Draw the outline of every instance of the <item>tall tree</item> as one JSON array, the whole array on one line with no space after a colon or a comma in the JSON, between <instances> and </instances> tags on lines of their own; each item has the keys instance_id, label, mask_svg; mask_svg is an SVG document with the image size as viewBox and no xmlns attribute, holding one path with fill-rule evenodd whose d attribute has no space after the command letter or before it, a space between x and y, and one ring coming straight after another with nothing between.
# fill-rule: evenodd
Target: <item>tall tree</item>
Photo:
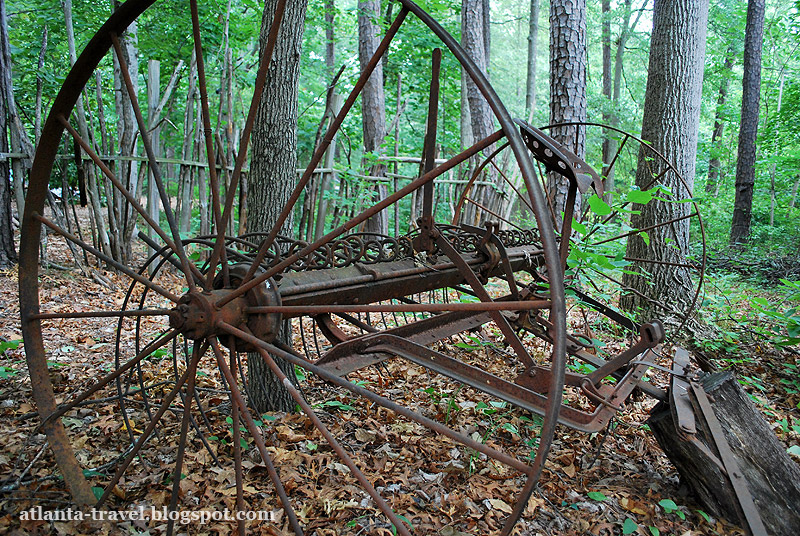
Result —
<instances>
[{"instance_id":1,"label":"tall tree","mask_svg":"<svg viewBox=\"0 0 800 536\"><path fill-rule=\"evenodd\" d=\"M114 84L115 106L117 121L117 141L120 155L137 156L138 128L133 108L125 88L119 59L115 53L113 57L114 69ZM137 219L135 211L114 188L112 194L121 222L118 227L122 235L109 237L117 243L112 245L113 250L121 252L123 264L131 257L131 246ZM123 58L131 74L134 93L138 93L138 76L133 76L134 73L138 73L139 64L138 51L138 23L134 20L120 37ZM123 159L118 163L117 176L129 191L138 196L142 190L142 183L139 179L139 166L136 160ZM114 8L121 6L121 1L114 0Z\"/></svg>"},{"instance_id":2,"label":"tall tree","mask_svg":"<svg viewBox=\"0 0 800 536\"><path fill-rule=\"evenodd\" d=\"M287 203L296 182L297 151L298 81L304 23L307 0L297 0L287 3L274 53L267 72L265 88L258 110L252 137L252 152L248 190L249 200L247 204L249 229L254 232L269 232ZM250 353L248 357L248 378L250 394L250 405L260 414L267 411L293 411L294 401L278 379L258 354ZM261 30L260 45L264 50L278 0L266 0ZM290 363L272 356L289 379L296 380L293 367ZM291 236L293 223L290 215L280 233ZM290 327L285 322L283 338L289 338Z\"/></svg>"},{"instance_id":3,"label":"tall tree","mask_svg":"<svg viewBox=\"0 0 800 536\"><path fill-rule=\"evenodd\" d=\"M550 123L585 122L587 117L586 76L587 68L586 43L586 0L550 0ZM585 128L573 126L565 126L552 129L549 134L557 141L569 148L579 157L583 157L585 150ZM548 193L557 216L565 209L568 186L563 176L550 172L548 180Z\"/></svg>"},{"instance_id":4,"label":"tall tree","mask_svg":"<svg viewBox=\"0 0 800 536\"><path fill-rule=\"evenodd\" d=\"M622 6L623 12L614 54L613 71L611 64L611 8L609 0L604 0L603 5L604 14L603 19L603 94L609 101L603 115L605 123L616 128L619 124L619 116L617 112L621 95L623 60L628 40L650 1L644 0L632 22L632 0L625 0ZM609 201L615 189L614 170L609 166L618 148L617 136L610 132L604 137L602 149L604 168L602 173Z\"/></svg>"},{"instance_id":5,"label":"tall tree","mask_svg":"<svg viewBox=\"0 0 800 536\"><path fill-rule=\"evenodd\" d=\"M539 13L540 9L539 0L530 0L530 14L529 23L528 46L527 76L526 81L526 112L531 119L535 106L536 94L536 74L538 47Z\"/></svg>"},{"instance_id":6,"label":"tall tree","mask_svg":"<svg viewBox=\"0 0 800 536\"><path fill-rule=\"evenodd\" d=\"M752 201L755 178L756 140L758 127L762 48L765 11L765 0L749 0L748 4L743 63L741 122L739 133L738 154L736 172L736 191L730 237L730 243L735 245L747 242L750 234Z\"/></svg>"},{"instance_id":7,"label":"tall tree","mask_svg":"<svg viewBox=\"0 0 800 536\"><path fill-rule=\"evenodd\" d=\"M725 123L725 107L734 59L732 47L729 47L725 58L723 70L719 85L717 103L715 112L714 127L711 140L711 157L709 161L709 169L705 187L705 192L716 196L719 190L719 176L721 165L720 156L722 149L719 145L722 139Z\"/></svg>"},{"instance_id":8,"label":"tall tree","mask_svg":"<svg viewBox=\"0 0 800 536\"><path fill-rule=\"evenodd\" d=\"M6 109L6 118L11 151L21 153L26 156L11 160L14 194L19 215L24 212L24 178L29 171L34 152L33 146L22 123L15 99L12 77L12 65L8 31L9 31L8 20L4 0L0 5L0 31L2 35L0 42L2 46L0 53L3 57L4 68L0 70L0 89L3 93Z\"/></svg>"},{"instance_id":9,"label":"tall tree","mask_svg":"<svg viewBox=\"0 0 800 536\"><path fill-rule=\"evenodd\" d=\"M371 159L382 156L382 146L386 133L385 100L383 85L383 62L379 62L366 83L361 94L362 120L364 147L366 157L364 161L367 174L380 179L386 176L386 164ZM381 11L380 0L360 0L358 4L359 51L359 59L361 70L365 70L370 60L380 43L380 27L379 23ZM388 234L388 212L383 210L365 222L365 232ZM387 195L386 185L382 182L377 182L371 189L373 194L377 195L379 199Z\"/></svg>"},{"instance_id":10,"label":"tall tree","mask_svg":"<svg viewBox=\"0 0 800 536\"><path fill-rule=\"evenodd\" d=\"M0 162L0 268L7 268L16 262L17 258L13 238L10 171L8 160L4 158ZM6 53L8 49L8 29L5 5L5 0L0 0L0 72L3 78L1 82L5 88L6 74L10 74L9 58ZM7 95L10 91L0 90L0 152L8 153L8 114Z\"/></svg>"},{"instance_id":11,"label":"tall tree","mask_svg":"<svg viewBox=\"0 0 800 536\"><path fill-rule=\"evenodd\" d=\"M481 72L488 74L488 63L487 46L490 40L485 34L489 27L486 21L486 3L482 0L462 0L461 45ZM470 76L462 69L462 109L466 105L468 112L465 118L462 111L462 146L467 146L490 135L493 130L493 116L488 103ZM492 206L495 193L493 188L482 185L480 190L472 195L484 206ZM468 206L466 212L465 221L476 224L481 222L473 220L475 213L474 206ZM488 169L489 175L485 180L490 183L493 179L492 170ZM469 168L474 169L479 158L475 158L470 164ZM468 118L469 124L467 129L463 122Z\"/></svg>"},{"instance_id":12,"label":"tall tree","mask_svg":"<svg viewBox=\"0 0 800 536\"><path fill-rule=\"evenodd\" d=\"M17 258L13 238L11 199L10 167L7 159L3 158L0 162L0 268L6 268L16 263ZM0 0L0 73L10 73L10 66L7 62L6 54L8 39L8 30L5 6L5 0ZM7 120L8 111L6 91L0 91L0 152L8 153L8 143Z\"/></svg>"},{"instance_id":13,"label":"tall tree","mask_svg":"<svg viewBox=\"0 0 800 536\"><path fill-rule=\"evenodd\" d=\"M674 173L666 173L661 180L679 200L690 196L694 182L709 1L705 0L655 0L646 92L642 128L642 138L674 165L687 184L689 192ZM682 219L671 225L661 225L649 230L649 240L638 234L630 237L627 246L627 257L646 260L635 262L623 278L623 284L647 296L657 297L663 303L687 304L691 298L692 284L687 269L669 263L685 264L689 241L689 219ZM651 203L633 206L640 214L632 214L631 225L635 228L645 228L689 215L690 205L685 203ZM636 183L640 189L647 189L662 169L653 169L653 162L642 149L639 154ZM637 295L628 293L621 304L628 310L639 309L645 318L652 316L651 303Z\"/></svg>"}]
</instances>

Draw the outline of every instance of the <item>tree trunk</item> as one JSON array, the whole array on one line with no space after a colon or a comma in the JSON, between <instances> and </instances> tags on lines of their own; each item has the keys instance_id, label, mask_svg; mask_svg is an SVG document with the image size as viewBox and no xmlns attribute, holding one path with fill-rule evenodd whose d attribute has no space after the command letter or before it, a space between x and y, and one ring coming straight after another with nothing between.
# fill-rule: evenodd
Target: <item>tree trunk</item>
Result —
<instances>
[{"instance_id":1,"label":"tree trunk","mask_svg":"<svg viewBox=\"0 0 800 536\"><path fill-rule=\"evenodd\" d=\"M16 158L11 161L14 194L17 206L17 212L21 215L24 211L24 177L29 171L34 150L20 119L15 100L13 90L12 66L8 33L8 20L4 1L0 1L0 53L3 57L2 62L5 66L0 72L2 90L5 101L7 126L11 145L9 149L13 152L20 152L27 156L23 158Z\"/></svg>"},{"instance_id":2,"label":"tree trunk","mask_svg":"<svg viewBox=\"0 0 800 536\"><path fill-rule=\"evenodd\" d=\"M43 79L42 74L47 50L48 36L48 27L44 26L42 36L42 43L38 60L37 73L36 101L35 108L34 131L34 142L37 147L41 133L42 117L42 107Z\"/></svg>"},{"instance_id":3,"label":"tree trunk","mask_svg":"<svg viewBox=\"0 0 800 536\"><path fill-rule=\"evenodd\" d=\"M194 142L195 120L194 110L197 90L196 85L196 74L197 66L195 53L193 50L189 73L186 103L184 111L183 134L183 140L181 158L184 162L192 159L195 146ZM179 175L180 208L179 213L179 229L187 235L191 235L191 215L193 192L193 183L192 178L195 173L192 165L181 165Z\"/></svg>"},{"instance_id":4,"label":"tree trunk","mask_svg":"<svg viewBox=\"0 0 800 536\"><path fill-rule=\"evenodd\" d=\"M674 173L666 173L660 181L671 189L676 200L690 197L694 181L709 0L694 2L655 0L647 84L641 137L673 164L688 186L688 192ZM636 261L623 276L623 284L664 303L689 304L692 284L688 271L683 267ZM639 235L630 236L627 246L627 257L685 264L689 243L689 218L649 230L649 244ZM631 224L635 229L663 223L689 214L690 205L685 203L652 203L632 206L642 214L632 214ZM649 188L654 176L664 170L653 168L654 163L642 149L639 154L636 183L641 189ZM639 308L644 319L653 316L652 304L632 293L622 297L622 306L629 311Z\"/></svg>"},{"instance_id":5,"label":"tree trunk","mask_svg":"<svg viewBox=\"0 0 800 536\"><path fill-rule=\"evenodd\" d=\"M714 417L718 422L738 468L737 472L743 476L767 533L775 535L794 536L800 532L800 467L792 460L767 423L730 372L711 374L702 380L702 386L708 397ZM739 522L738 499L726 473L709 454L722 458L694 390L690 387L686 393L686 402L692 406L696 433L688 433L678 425L677 409L662 402L654 409L648 422L659 444L704 506L712 515L724 517L733 522Z\"/></svg>"},{"instance_id":6,"label":"tree trunk","mask_svg":"<svg viewBox=\"0 0 800 536\"><path fill-rule=\"evenodd\" d=\"M586 52L586 0L550 0L550 123L577 122L585 122L587 117L586 82L587 59ZM583 157L585 150L585 129L574 126L566 126L549 130L549 135L570 149L579 157ZM564 211L569 186L564 176L551 172L548 176L548 193L557 216ZM576 198L576 206L581 201Z\"/></svg>"},{"instance_id":7,"label":"tree trunk","mask_svg":"<svg viewBox=\"0 0 800 536\"><path fill-rule=\"evenodd\" d=\"M85 165L79 158L76 164L82 171L88 180L88 189L91 214L94 218L97 229L97 238L101 249L108 257L113 257L114 251L111 245L106 223L103 216L98 184L94 165ZM64 13L70 64L74 65L77 60L72 13L72 0L61 0ZM92 141L84 107L83 96L80 96L76 102L75 115L78 124L77 129L84 141L91 145Z\"/></svg>"},{"instance_id":8,"label":"tree trunk","mask_svg":"<svg viewBox=\"0 0 800 536\"><path fill-rule=\"evenodd\" d=\"M765 10L765 0L749 0L748 4L743 65L741 123L739 132L738 153L736 172L736 190L730 237L730 244L738 245L748 241L750 233L752 201L755 178L756 146L759 112L759 105L761 74L761 64Z\"/></svg>"},{"instance_id":9,"label":"tree trunk","mask_svg":"<svg viewBox=\"0 0 800 536\"><path fill-rule=\"evenodd\" d=\"M730 81L730 76L734 60L733 51L730 46L725 57L724 67L718 93L717 105L715 113L714 128L711 140L711 157L709 161L709 170L705 188L706 193L715 196L719 193L719 178L721 163L719 156L722 152L722 148L717 145L721 143L725 123L724 114L724 107Z\"/></svg>"},{"instance_id":10,"label":"tree trunk","mask_svg":"<svg viewBox=\"0 0 800 536\"><path fill-rule=\"evenodd\" d=\"M530 12L528 42L528 55L527 68L526 91L526 110L529 120L531 120L535 106L536 94L536 70L538 47L539 13L540 9L539 0L530 0Z\"/></svg>"},{"instance_id":11,"label":"tree trunk","mask_svg":"<svg viewBox=\"0 0 800 536\"><path fill-rule=\"evenodd\" d=\"M8 268L17 262L17 257L14 245L12 219L10 170L8 158L1 158L0 163L0 268ZM0 153L8 153L7 119L8 111L6 96L6 91L0 91ZM5 0L0 0L0 45L5 52L8 37L5 13ZM0 73L10 71L10 66L6 62L6 53L0 53Z\"/></svg>"},{"instance_id":12,"label":"tree trunk","mask_svg":"<svg viewBox=\"0 0 800 536\"><path fill-rule=\"evenodd\" d=\"M161 157L160 129L157 125L157 110L160 97L160 62L156 60L148 60L148 67L147 90L148 120L150 142L155 158ZM156 170L149 169L147 191L147 213L155 222L159 222L161 213L159 192L156 183L155 176ZM148 234L154 241L157 237L155 230L148 228ZM149 256L156 252L149 248Z\"/></svg>"},{"instance_id":13,"label":"tree trunk","mask_svg":"<svg viewBox=\"0 0 800 536\"><path fill-rule=\"evenodd\" d=\"M644 0L633 22L631 24L632 8L632 0L625 0L623 20L620 25L619 36L616 42L616 49L614 57L613 78L610 107L610 111L608 124L613 127L617 127L619 123L618 109L621 93L623 60L627 42L630 36L649 3L649 0ZM616 191L614 169L609 167L618 149L618 139L612 134L604 141L603 152L603 161L605 165L602 174L605 178L604 185L610 202L612 192Z\"/></svg>"},{"instance_id":14,"label":"tree trunk","mask_svg":"<svg viewBox=\"0 0 800 536\"><path fill-rule=\"evenodd\" d=\"M251 231L269 232L276 223L278 216L286 205L296 182L298 93L298 78L306 4L305 0L287 4L273 56L267 72L265 90L260 103L252 136L252 156L249 180L248 223ZM294 400L258 354L250 353L248 357L248 380L251 399L249 403L258 414L268 411L292 411L295 406ZM266 0L261 30L260 47L264 49L276 7L276 0ZM295 369L289 362L273 357L289 379L296 381ZM292 235L291 215L281 228L281 234ZM286 342L292 338L288 322L284 326L282 338Z\"/></svg>"},{"instance_id":15,"label":"tree trunk","mask_svg":"<svg viewBox=\"0 0 800 536\"><path fill-rule=\"evenodd\" d=\"M375 160L383 155L382 146L386 135L385 98L383 88L383 63L379 62L366 83L361 94L363 135L365 156L364 165L365 174L383 179L386 175L386 165ZM359 60L361 69L365 70L370 59L380 43L380 27L378 23L380 19L380 0L360 0L358 4ZM388 212L383 210L365 222L364 232L388 235ZM387 195L385 182L377 182L370 193L377 197L376 202Z\"/></svg>"},{"instance_id":16,"label":"tree trunk","mask_svg":"<svg viewBox=\"0 0 800 536\"><path fill-rule=\"evenodd\" d=\"M117 119L118 152L122 156L136 156L138 135L138 128L132 106L127 96L117 56L113 53L114 73L115 104ZM125 263L131 256L131 246L137 219L137 214L122 196L115 193L118 214L120 215L122 236L114 239L120 239L119 250L123 252ZM135 94L138 90L138 76L133 75L138 72L139 62L137 48L138 41L137 34L137 22L134 21L120 38L124 59L132 76ZM118 162L117 176L128 191L137 196L141 190L137 161L124 159ZM120 2L115 1L115 7L119 6Z\"/></svg>"},{"instance_id":17,"label":"tree trunk","mask_svg":"<svg viewBox=\"0 0 800 536\"><path fill-rule=\"evenodd\" d=\"M485 10L486 6L484 0L463 0L462 5L462 46L480 71L486 75L488 71L488 56L486 47L489 40L484 34L487 28ZM465 83L470 122L469 137L473 143L483 139L490 135L494 129L492 112L486 100L471 77L465 76ZM485 185L473 187L470 197L485 206L490 206L495 190ZM462 221L476 225L483 222L475 220L473 214L479 212L485 217L488 213L476 211L471 206ZM491 167L485 170L486 176L482 181L491 182L496 174ZM469 169L475 169L481 160L481 156L477 156L470 161ZM492 149L487 147L483 154L489 154Z\"/></svg>"},{"instance_id":18,"label":"tree trunk","mask_svg":"<svg viewBox=\"0 0 800 536\"><path fill-rule=\"evenodd\" d=\"M326 34L325 53L325 60L328 80L333 80L335 72L335 0L325 0L325 30Z\"/></svg>"}]
</instances>

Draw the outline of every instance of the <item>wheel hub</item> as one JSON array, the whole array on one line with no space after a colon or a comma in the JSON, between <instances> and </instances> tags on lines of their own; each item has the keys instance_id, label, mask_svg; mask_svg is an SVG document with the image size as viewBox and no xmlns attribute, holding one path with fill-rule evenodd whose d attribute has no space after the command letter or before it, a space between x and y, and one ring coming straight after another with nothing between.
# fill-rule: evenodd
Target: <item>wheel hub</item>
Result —
<instances>
[{"instance_id":1,"label":"wheel hub","mask_svg":"<svg viewBox=\"0 0 800 536\"><path fill-rule=\"evenodd\" d=\"M217 335L222 344L238 351L254 351L255 347L229 335L219 326L223 323L250 332L259 339L269 342L274 340L278 334L282 317L281 313L254 313L247 310L251 307L264 306L281 306L281 299L274 280L270 279L239 296L229 300L221 306L215 305L228 297L240 287L250 265L245 264L239 264L228 267L228 284L224 285L224 279L220 273L216 276L212 291L192 291L185 294L180 300L170 316L170 326L178 330L187 338L197 340Z\"/></svg>"}]
</instances>

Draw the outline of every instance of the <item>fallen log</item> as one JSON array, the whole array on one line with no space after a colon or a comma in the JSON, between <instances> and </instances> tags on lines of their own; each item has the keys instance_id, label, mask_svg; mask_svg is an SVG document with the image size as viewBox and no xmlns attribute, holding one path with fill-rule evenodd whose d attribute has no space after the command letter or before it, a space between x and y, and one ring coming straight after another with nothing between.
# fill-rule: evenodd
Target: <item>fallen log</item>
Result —
<instances>
[{"instance_id":1,"label":"fallen log","mask_svg":"<svg viewBox=\"0 0 800 536\"><path fill-rule=\"evenodd\" d=\"M734 522L739 521L748 533L793 536L800 534L800 466L792 460L764 418L730 372L708 374L700 380L691 382L674 375L669 402L660 402L652 412L649 425L661 447L678 470L683 481L693 490L700 502L711 514Z\"/></svg>"}]
</instances>

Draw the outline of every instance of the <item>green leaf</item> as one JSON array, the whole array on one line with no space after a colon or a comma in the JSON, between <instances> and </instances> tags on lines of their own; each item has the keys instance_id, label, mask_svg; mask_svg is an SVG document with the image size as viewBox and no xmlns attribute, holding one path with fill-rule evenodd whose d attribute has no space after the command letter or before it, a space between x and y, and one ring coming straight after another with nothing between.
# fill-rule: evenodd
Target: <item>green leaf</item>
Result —
<instances>
[{"instance_id":1,"label":"green leaf","mask_svg":"<svg viewBox=\"0 0 800 536\"><path fill-rule=\"evenodd\" d=\"M638 525L635 521L630 518L626 518L623 524L622 530L622 534L626 535L634 532L638 529Z\"/></svg>"},{"instance_id":2,"label":"green leaf","mask_svg":"<svg viewBox=\"0 0 800 536\"><path fill-rule=\"evenodd\" d=\"M631 190L626 197L629 202L637 204L646 204L653 198L653 194L655 190Z\"/></svg>"},{"instance_id":3,"label":"green leaf","mask_svg":"<svg viewBox=\"0 0 800 536\"><path fill-rule=\"evenodd\" d=\"M507 431L512 434L519 435L519 432L516 426L515 426L511 423L504 423L501 428Z\"/></svg>"},{"instance_id":4,"label":"green leaf","mask_svg":"<svg viewBox=\"0 0 800 536\"><path fill-rule=\"evenodd\" d=\"M0 341L0 357L8 350L13 350L17 349L22 342L20 338L19 340L5 341Z\"/></svg>"},{"instance_id":5,"label":"green leaf","mask_svg":"<svg viewBox=\"0 0 800 536\"><path fill-rule=\"evenodd\" d=\"M640 231L638 234L642 239L648 247L650 244L650 238L648 233L644 231Z\"/></svg>"},{"instance_id":6,"label":"green leaf","mask_svg":"<svg viewBox=\"0 0 800 536\"><path fill-rule=\"evenodd\" d=\"M587 227L579 222L573 218L572 225L573 230L574 230L584 235L587 233Z\"/></svg>"},{"instance_id":7,"label":"green leaf","mask_svg":"<svg viewBox=\"0 0 800 536\"><path fill-rule=\"evenodd\" d=\"M711 523L711 519L709 515L705 512L702 510L697 509L696 511L700 516L704 518L706 522Z\"/></svg>"},{"instance_id":8,"label":"green leaf","mask_svg":"<svg viewBox=\"0 0 800 536\"><path fill-rule=\"evenodd\" d=\"M593 492L588 492L587 495L590 499L597 501L605 501L606 497L602 492L598 492L592 491Z\"/></svg>"},{"instance_id":9,"label":"green leaf","mask_svg":"<svg viewBox=\"0 0 800 536\"><path fill-rule=\"evenodd\" d=\"M648 529L652 536L660 536L660 531L657 527L653 526L649 526Z\"/></svg>"},{"instance_id":10,"label":"green leaf","mask_svg":"<svg viewBox=\"0 0 800 536\"><path fill-rule=\"evenodd\" d=\"M101 487L92 487L92 491L95 496L96 499L100 500L103 495L104 491L105 490Z\"/></svg>"},{"instance_id":11,"label":"green leaf","mask_svg":"<svg viewBox=\"0 0 800 536\"><path fill-rule=\"evenodd\" d=\"M662 499L658 504L664 509L666 513L670 513L678 509L677 504L671 499Z\"/></svg>"},{"instance_id":12,"label":"green leaf","mask_svg":"<svg viewBox=\"0 0 800 536\"><path fill-rule=\"evenodd\" d=\"M787 449L787 452L796 456L800 456L800 445L793 445Z\"/></svg>"},{"instance_id":13,"label":"green leaf","mask_svg":"<svg viewBox=\"0 0 800 536\"><path fill-rule=\"evenodd\" d=\"M594 194L589 198L588 203L593 213L594 213L600 216L604 216L611 213L611 207L602 200L597 194Z\"/></svg>"}]
</instances>

